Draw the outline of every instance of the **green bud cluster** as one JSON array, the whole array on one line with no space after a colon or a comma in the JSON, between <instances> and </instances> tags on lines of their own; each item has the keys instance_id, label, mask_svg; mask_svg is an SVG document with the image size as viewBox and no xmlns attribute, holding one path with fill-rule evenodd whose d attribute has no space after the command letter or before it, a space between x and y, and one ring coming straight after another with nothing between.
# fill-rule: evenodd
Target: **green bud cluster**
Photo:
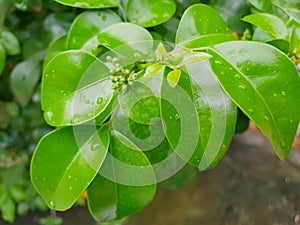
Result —
<instances>
[{"instance_id":1,"label":"green bud cluster","mask_svg":"<svg viewBox=\"0 0 300 225\"><path fill-rule=\"evenodd\" d=\"M134 71L124 68L118 63L118 59L110 56L107 56L106 58L107 62L111 63L113 67L110 71L111 75L112 87L112 89L117 90L121 90L125 88L127 87L125 86L132 84L135 79L136 81L137 75Z\"/></svg>"}]
</instances>

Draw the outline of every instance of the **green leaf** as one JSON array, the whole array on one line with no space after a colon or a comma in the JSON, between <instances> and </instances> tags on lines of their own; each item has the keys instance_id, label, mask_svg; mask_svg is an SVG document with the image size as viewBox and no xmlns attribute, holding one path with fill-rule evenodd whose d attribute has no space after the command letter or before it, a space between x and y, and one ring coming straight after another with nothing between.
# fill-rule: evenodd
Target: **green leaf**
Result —
<instances>
[{"instance_id":1,"label":"green leaf","mask_svg":"<svg viewBox=\"0 0 300 225\"><path fill-rule=\"evenodd\" d=\"M176 68L174 68L174 70L168 73L167 78L169 85L174 88L177 84L180 78L181 72L181 70L179 70Z\"/></svg>"},{"instance_id":2,"label":"green leaf","mask_svg":"<svg viewBox=\"0 0 300 225\"><path fill-rule=\"evenodd\" d=\"M239 107L260 129L270 141L278 156L283 159L287 157L289 153L299 121L300 99L300 88L299 77L296 68L287 56L277 49L269 45L255 42L245 42L238 41L221 44L216 46L208 52L213 56L210 61L213 69L219 81L226 92L230 97Z\"/></svg>"},{"instance_id":3,"label":"green leaf","mask_svg":"<svg viewBox=\"0 0 300 225\"><path fill-rule=\"evenodd\" d=\"M292 54L296 54L299 58L300 54L300 35L298 35L297 31L296 33L296 28L294 28L293 27L292 32L290 36L290 53Z\"/></svg>"},{"instance_id":4,"label":"green leaf","mask_svg":"<svg viewBox=\"0 0 300 225\"><path fill-rule=\"evenodd\" d=\"M71 207L81 194L93 180L103 162L106 155L109 144L110 137L106 126L98 129L92 126L80 126L75 128L69 127L60 129L50 133L41 139L33 156L31 163L31 179L36 190L40 194L51 209L60 210L65 210Z\"/></svg>"},{"instance_id":5,"label":"green leaf","mask_svg":"<svg viewBox=\"0 0 300 225\"><path fill-rule=\"evenodd\" d=\"M144 27L150 27L158 25L163 23L170 19L174 14L176 11L176 5L174 1L172 0L163 0L159 1L145 0L142 1L138 0L128 0L126 11L128 19L131 21L129 22L135 23Z\"/></svg>"},{"instance_id":6,"label":"green leaf","mask_svg":"<svg viewBox=\"0 0 300 225\"><path fill-rule=\"evenodd\" d=\"M227 41L234 40L234 38L226 23L216 10L206 5L202 4L195 4L187 9L183 15L178 28L176 38L176 43L183 46L193 48L199 48L205 46L209 46Z\"/></svg>"},{"instance_id":7,"label":"green leaf","mask_svg":"<svg viewBox=\"0 0 300 225\"><path fill-rule=\"evenodd\" d=\"M15 67L11 74L10 81L10 83L12 91L16 98L19 103L24 106L27 105L32 96L34 89L40 78L40 65L39 61L33 60L28 60L20 63Z\"/></svg>"},{"instance_id":8,"label":"green leaf","mask_svg":"<svg viewBox=\"0 0 300 225\"><path fill-rule=\"evenodd\" d=\"M244 21L252 24L260 28L273 39L285 39L287 35L287 29L285 25L282 20L275 16L271 14L263 13L258 13L256 14L249 15L241 19Z\"/></svg>"},{"instance_id":9,"label":"green leaf","mask_svg":"<svg viewBox=\"0 0 300 225\"><path fill-rule=\"evenodd\" d=\"M85 52L73 50L61 53L54 57L47 65L44 70L42 85L42 92L41 97L42 107L45 112L45 118L48 123L54 126L61 126L79 124L86 122L98 116L109 104L113 95L112 84L109 75L110 75L109 70L99 59Z\"/></svg>"},{"instance_id":10,"label":"green leaf","mask_svg":"<svg viewBox=\"0 0 300 225\"><path fill-rule=\"evenodd\" d=\"M121 22L120 17L111 10L101 10L97 11L91 11L85 12L78 16L73 23L68 35L67 45L67 49L83 50L87 51L91 53L97 53L98 49L97 49L99 44L98 42L97 35L105 28L113 24Z\"/></svg>"},{"instance_id":11,"label":"green leaf","mask_svg":"<svg viewBox=\"0 0 300 225\"><path fill-rule=\"evenodd\" d=\"M10 55L16 55L20 54L21 51L19 42L16 36L11 32L7 30L3 30L1 31L0 32L0 44L2 44L3 45L5 49L7 54Z\"/></svg>"},{"instance_id":12,"label":"green leaf","mask_svg":"<svg viewBox=\"0 0 300 225\"><path fill-rule=\"evenodd\" d=\"M15 209L16 211L15 205L12 199L8 198L4 204L1 209L2 213L3 220L7 221L8 222L13 223L15 219Z\"/></svg>"},{"instance_id":13,"label":"green leaf","mask_svg":"<svg viewBox=\"0 0 300 225\"><path fill-rule=\"evenodd\" d=\"M84 0L86 1L80 0L54 0L62 4L75 7L82 8L104 8L117 7L120 5L119 0Z\"/></svg>"},{"instance_id":14,"label":"green leaf","mask_svg":"<svg viewBox=\"0 0 300 225\"><path fill-rule=\"evenodd\" d=\"M145 29L137 25L129 23L118 23L110 26L103 30L98 36L99 45L100 44L117 53L128 58L136 60L142 59L152 51L153 44L152 42L153 40L151 34Z\"/></svg>"},{"instance_id":15,"label":"green leaf","mask_svg":"<svg viewBox=\"0 0 300 225\"><path fill-rule=\"evenodd\" d=\"M203 170L205 169L214 167L222 159L228 148L234 134L237 112L236 105L234 104L223 90L214 75L214 74L207 60L206 61L202 61L192 64L186 66L186 71L191 78L190 78L193 100L198 113L200 128L200 136L203 148L203 153L202 157L198 152L198 159L196 153L194 161L191 163Z\"/></svg>"},{"instance_id":16,"label":"green leaf","mask_svg":"<svg viewBox=\"0 0 300 225\"><path fill-rule=\"evenodd\" d=\"M2 73L2 72L5 67L6 58L6 54L4 46L0 43L0 77Z\"/></svg>"},{"instance_id":17,"label":"green leaf","mask_svg":"<svg viewBox=\"0 0 300 225\"><path fill-rule=\"evenodd\" d=\"M157 32L163 36L163 40L174 43L175 41L176 34L178 26L180 21L178 18L173 17L166 22L162 24L155 27L154 28Z\"/></svg>"},{"instance_id":18,"label":"green leaf","mask_svg":"<svg viewBox=\"0 0 300 225\"><path fill-rule=\"evenodd\" d=\"M100 175L96 177L88 188L88 201L89 209L95 219L99 222L107 222L121 219L137 212L144 208L152 201L156 191L155 177L154 172L146 156L140 150L127 147L122 142L123 138L118 133L113 131L111 138L110 154L109 154L99 172Z\"/></svg>"},{"instance_id":19,"label":"green leaf","mask_svg":"<svg viewBox=\"0 0 300 225\"><path fill-rule=\"evenodd\" d=\"M157 97L147 84L137 81L132 85L128 85L127 88L121 91L118 97L119 99L119 103L121 107L124 111L126 115L134 121L141 124L150 124L151 120L155 118L159 117L160 113L159 100Z\"/></svg>"},{"instance_id":20,"label":"green leaf","mask_svg":"<svg viewBox=\"0 0 300 225\"><path fill-rule=\"evenodd\" d=\"M46 54L44 61L44 67L49 63L51 59L55 57L57 54L66 50L66 43L67 37L68 36L64 35L59 38L50 43L50 44L47 49Z\"/></svg>"},{"instance_id":21,"label":"green leaf","mask_svg":"<svg viewBox=\"0 0 300 225\"><path fill-rule=\"evenodd\" d=\"M277 48L283 52L287 54L289 53L290 45L290 44L287 40L281 39L275 39L267 41L265 43L269 44Z\"/></svg>"},{"instance_id":22,"label":"green leaf","mask_svg":"<svg viewBox=\"0 0 300 225\"><path fill-rule=\"evenodd\" d=\"M222 17L226 22L230 28L232 30L238 33L239 34L243 34L243 33L247 28L248 27L246 23L242 21L241 20L242 17L251 13L249 4L247 4L245 0L211 0L209 3L210 6L218 11Z\"/></svg>"},{"instance_id":23,"label":"green leaf","mask_svg":"<svg viewBox=\"0 0 300 225\"><path fill-rule=\"evenodd\" d=\"M256 8L261 11L271 13L272 11L272 1L268 1L256 0L246 0Z\"/></svg>"}]
</instances>

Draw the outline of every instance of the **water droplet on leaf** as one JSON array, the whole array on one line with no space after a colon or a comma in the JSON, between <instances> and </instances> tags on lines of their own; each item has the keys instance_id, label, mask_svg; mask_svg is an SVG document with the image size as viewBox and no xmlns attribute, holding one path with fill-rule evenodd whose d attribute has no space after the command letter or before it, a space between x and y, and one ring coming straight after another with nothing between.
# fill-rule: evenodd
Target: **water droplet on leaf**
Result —
<instances>
[{"instance_id":1,"label":"water droplet on leaf","mask_svg":"<svg viewBox=\"0 0 300 225\"><path fill-rule=\"evenodd\" d=\"M107 20L107 16L103 15L105 16L102 16L102 20L105 21Z\"/></svg>"},{"instance_id":2,"label":"water droplet on leaf","mask_svg":"<svg viewBox=\"0 0 300 225\"><path fill-rule=\"evenodd\" d=\"M222 62L218 60L213 61L216 63L214 64L222 65Z\"/></svg>"},{"instance_id":3,"label":"water droplet on leaf","mask_svg":"<svg viewBox=\"0 0 300 225\"><path fill-rule=\"evenodd\" d=\"M246 86L242 85L239 85L238 87L243 90L246 90L247 89Z\"/></svg>"},{"instance_id":4,"label":"water droplet on leaf","mask_svg":"<svg viewBox=\"0 0 300 225\"><path fill-rule=\"evenodd\" d=\"M283 91L281 92L282 96L286 96L286 92Z\"/></svg>"},{"instance_id":5,"label":"water droplet on leaf","mask_svg":"<svg viewBox=\"0 0 300 225\"><path fill-rule=\"evenodd\" d=\"M93 151L95 151L99 149L100 145L99 143L94 143L96 144L92 144L91 149Z\"/></svg>"},{"instance_id":6,"label":"water droplet on leaf","mask_svg":"<svg viewBox=\"0 0 300 225\"><path fill-rule=\"evenodd\" d=\"M241 75L237 74L236 73L235 78L240 79L241 79Z\"/></svg>"},{"instance_id":7,"label":"water droplet on leaf","mask_svg":"<svg viewBox=\"0 0 300 225\"><path fill-rule=\"evenodd\" d=\"M98 98L97 99L97 104L102 104L103 103L103 99L104 98L100 97Z\"/></svg>"},{"instance_id":8,"label":"water droplet on leaf","mask_svg":"<svg viewBox=\"0 0 300 225\"><path fill-rule=\"evenodd\" d=\"M175 114L175 119L177 120L181 119L180 118L179 114Z\"/></svg>"}]
</instances>

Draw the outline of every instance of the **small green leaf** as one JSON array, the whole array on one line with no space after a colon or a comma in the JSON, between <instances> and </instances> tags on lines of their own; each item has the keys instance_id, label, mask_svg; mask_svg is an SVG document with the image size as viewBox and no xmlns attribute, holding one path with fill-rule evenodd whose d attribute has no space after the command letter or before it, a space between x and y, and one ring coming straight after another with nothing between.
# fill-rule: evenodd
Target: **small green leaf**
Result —
<instances>
[{"instance_id":1,"label":"small green leaf","mask_svg":"<svg viewBox=\"0 0 300 225\"><path fill-rule=\"evenodd\" d=\"M113 24L121 22L120 18L117 14L110 10L100 10L98 11L91 11L85 12L79 15L75 20L72 25L68 34L67 49L82 50L87 51L91 53L97 53L98 49L97 49L99 44L98 42L97 35L105 28Z\"/></svg>"},{"instance_id":2,"label":"small green leaf","mask_svg":"<svg viewBox=\"0 0 300 225\"><path fill-rule=\"evenodd\" d=\"M179 70L176 68L174 68L174 70L168 73L167 78L169 85L174 88L177 84L180 78L181 72L181 70Z\"/></svg>"},{"instance_id":3,"label":"small green leaf","mask_svg":"<svg viewBox=\"0 0 300 225\"><path fill-rule=\"evenodd\" d=\"M4 46L0 43L0 77L2 73L2 72L5 67L6 58L6 54Z\"/></svg>"},{"instance_id":4,"label":"small green leaf","mask_svg":"<svg viewBox=\"0 0 300 225\"><path fill-rule=\"evenodd\" d=\"M178 28L176 36L176 43L183 46L193 48L198 48L206 46L209 46L227 41L234 40L234 38L226 23L216 10L206 5L202 4L195 4L187 9L183 15Z\"/></svg>"},{"instance_id":5,"label":"small green leaf","mask_svg":"<svg viewBox=\"0 0 300 225\"><path fill-rule=\"evenodd\" d=\"M86 1L80 0L54 0L62 4L75 7L82 8L103 8L118 7L120 4L119 0L84 0Z\"/></svg>"},{"instance_id":6,"label":"small green leaf","mask_svg":"<svg viewBox=\"0 0 300 225\"><path fill-rule=\"evenodd\" d=\"M135 23L144 27L150 27L158 25L163 23L170 19L174 14L176 11L176 5L174 1L172 0L163 0L159 1L145 0L142 1L138 0L128 0L126 11L128 19L133 23Z\"/></svg>"},{"instance_id":7,"label":"small green leaf","mask_svg":"<svg viewBox=\"0 0 300 225\"><path fill-rule=\"evenodd\" d=\"M113 131L111 139L110 154L109 154L99 172L100 175L96 177L88 188L88 201L89 209L95 219L99 222L108 222L121 219L137 212L144 208L152 201L156 191L155 177L154 172L146 156L139 149L132 149L125 146L120 139L123 140L118 133Z\"/></svg>"},{"instance_id":8,"label":"small green leaf","mask_svg":"<svg viewBox=\"0 0 300 225\"><path fill-rule=\"evenodd\" d=\"M10 81L11 88L18 102L22 105L27 105L32 96L34 89L40 78L40 65L39 61L33 60L28 60L20 63L15 67L11 74Z\"/></svg>"},{"instance_id":9,"label":"small green leaf","mask_svg":"<svg viewBox=\"0 0 300 225\"><path fill-rule=\"evenodd\" d=\"M8 222L13 223L15 219L15 210L16 212L15 204L12 199L8 198L4 204L1 209L2 213L3 220L7 221Z\"/></svg>"},{"instance_id":10,"label":"small green leaf","mask_svg":"<svg viewBox=\"0 0 300 225\"><path fill-rule=\"evenodd\" d=\"M113 51L123 56L136 60L142 59L150 53L152 52L153 40L151 34L145 29L137 25L129 23L118 23L110 26L103 30L98 36L99 44L104 46Z\"/></svg>"},{"instance_id":11,"label":"small green leaf","mask_svg":"<svg viewBox=\"0 0 300 225\"><path fill-rule=\"evenodd\" d=\"M272 46L256 42L245 42L238 41L221 44L216 46L208 52L213 56L210 61L212 68L223 88L230 97L249 118L255 123L271 142L276 153L282 159L288 156L297 128L299 120L300 100L300 88L299 76L294 65L286 55Z\"/></svg>"},{"instance_id":12,"label":"small green leaf","mask_svg":"<svg viewBox=\"0 0 300 225\"><path fill-rule=\"evenodd\" d=\"M47 49L46 54L44 61L44 67L50 62L52 58L54 58L57 54L66 50L66 43L67 37L68 36L64 35L59 38L50 43L50 44Z\"/></svg>"},{"instance_id":13,"label":"small green leaf","mask_svg":"<svg viewBox=\"0 0 300 225\"><path fill-rule=\"evenodd\" d=\"M65 210L71 207L95 177L105 158L109 144L110 136L106 127L102 127L97 130L92 126L77 126L76 128L69 127L60 129L52 132L45 136L39 143L31 161L31 179L36 190L40 194L51 209L60 210Z\"/></svg>"},{"instance_id":14,"label":"small green leaf","mask_svg":"<svg viewBox=\"0 0 300 225\"><path fill-rule=\"evenodd\" d=\"M0 32L0 44L2 44L3 45L5 49L7 54L10 55L16 55L20 54L21 51L19 42L16 36L11 32L7 30L3 30L1 31Z\"/></svg>"},{"instance_id":15,"label":"small green leaf","mask_svg":"<svg viewBox=\"0 0 300 225\"><path fill-rule=\"evenodd\" d=\"M44 70L42 86L42 92L41 97L42 107L44 111L46 121L53 126L59 126L79 124L86 122L98 116L109 104L113 95L112 84L109 75L110 75L109 70L99 59L85 52L73 50L61 53L54 57L47 65Z\"/></svg>"},{"instance_id":16,"label":"small green leaf","mask_svg":"<svg viewBox=\"0 0 300 225\"><path fill-rule=\"evenodd\" d=\"M287 29L285 25L282 20L275 16L271 14L263 13L258 13L256 14L249 15L241 19L244 21L252 24L260 28L273 39L285 39L287 35Z\"/></svg>"}]
</instances>

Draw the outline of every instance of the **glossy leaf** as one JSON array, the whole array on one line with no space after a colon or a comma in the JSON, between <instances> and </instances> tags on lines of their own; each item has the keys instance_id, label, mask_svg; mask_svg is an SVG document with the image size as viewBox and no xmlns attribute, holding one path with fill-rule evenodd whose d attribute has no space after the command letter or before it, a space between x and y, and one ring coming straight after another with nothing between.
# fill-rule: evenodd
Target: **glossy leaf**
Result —
<instances>
[{"instance_id":1,"label":"glossy leaf","mask_svg":"<svg viewBox=\"0 0 300 225\"><path fill-rule=\"evenodd\" d=\"M230 42L215 46L214 49L209 51L212 56L211 63L213 70L222 86L229 96L250 119L255 123L271 142L275 151L280 158L286 158L289 153L299 121L300 97L300 86L299 77L296 68L286 55L272 46L254 42Z\"/></svg>"},{"instance_id":2,"label":"glossy leaf","mask_svg":"<svg viewBox=\"0 0 300 225\"><path fill-rule=\"evenodd\" d=\"M282 21L282 20L275 16L271 14L262 13L259 13L255 14L249 15L243 18L243 21L250 23L258 27L259 27L265 32L273 39L285 39L287 35L287 29L285 25Z\"/></svg>"},{"instance_id":3,"label":"glossy leaf","mask_svg":"<svg viewBox=\"0 0 300 225\"><path fill-rule=\"evenodd\" d=\"M228 26L220 15L212 8L206 5L202 4L195 4L186 10L181 19L177 32L176 39L176 43L183 46L193 48L199 48L205 46L210 46L219 43L229 41L234 39Z\"/></svg>"},{"instance_id":4,"label":"glossy leaf","mask_svg":"<svg viewBox=\"0 0 300 225\"><path fill-rule=\"evenodd\" d=\"M124 111L126 115L134 121L138 123L145 124L149 124L152 119L159 117L160 113L159 100L155 94L148 86L141 82L137 81L133 85L129 85L127 88L120 92L119 97L119 103L121 107Z\"/></svg>"},{"instance_id":5,"label":"glossy leaf","mask_svg":"<svg viewBox=\"0 0 300 225\"><path fill-rule=\"evenodd\" d=\"M166 68L164 74L164 78L161 85L161 117L164 122L163 124L166 136L171 147L182 159L194 165L198 166L200 164L195 161L203 155L203 149L202 142L200 139L200 133L199 122L196 109L193 102L192 92L190 84L190 78L186 73L182 71L179 81L175 87L171 87L166 78L168 74L172 71L170 68Z\"/></svg>"},{"instance_id":6,"label":"glossy leaf","mask_svg":"<svg viewBox=\"0 0 300 225\"><path fill-rule=\"evenodd\" d=\"M246 23L241 20L242 17L251 13L250 11L250 7L245 0L211 0L209 3L210 6L218 11L222 17L226 22L232 31L236 32L239 34L243 34L243 33L248 27Z\"/></svg>"},{"instance_id":7,"label":"glossy leaf","mask_svg":"<svg viewBox=\"0 0 300 225\"><path fill-rule=\"evenodd\" d=\"M153 47L152 38L151 34L145 29L137 25L129 23L118 23L110 26L103 30L98 36L99 44L104 46L113 51L123 56L133 59L137 60L143 58L151 52ZM123 35L127 33L127 35Z\"/></svg>"},{"instance_id":8,"label":"glossy leaf","mask_svg":"<svg viewBox=\"0 0 300 225\"><path fill-rule=\"evenodd\" d=\"M95 177L105 158L109 144L110 137L107 128L103 127L97 130L93 127L84 126L75 128L69 127L60 129L52 132L42 138L38 145L31 162L31 177L34 187L43 198L49 207L56 210L65 210L71 207Z\"/></svg>"},{"instance_id":9,"label":"glossy leaf","mask_svg":"<svg viewBox=\"0 0 300 225\"><path fill-rule=\"evenodd\" d=\"M48 123L55 126L59 126L79 124L89 121L99 115L109 104L112 98L113 94L112 86L109 75L109 69L97 58L85 52L72 50L58 54L56 57L51 60L44 70L42 88L42 94L41 98L43 110L45 111L45 118Z\"/></svg>"},{"instance_id":10,"label":"glossy leaf","mask_svg":"<svg viewBox=\"0 0 300 225\"><path fill-rule=\"evenodd\" d=\"M96 177L88 188L88 203L90 211L95 219L99 222L107 222L121 219L137 212L144 208L152 201L156 191L155 176L152 168L146 156L140 150L136 149L134 150L127 147L119 140L120 136L115 132L112 133L111 141L110 152L99 172L100 175ZM141 185L146 181L145 185Z\"/></svg>"},{"instance_id":11,"label":"glossy leaf","mask_svg":"<svg viewBox=\"0 0 300 225\"><path fill-rule=\"evenodd\" d=\"M290 47L290 43L286 40L282 39L273 39L275 40L270 40L266 42L266 43L271 45L277 48L286 54L290 53L289 52Z\"/></svg>"},{"instance_id":12,"label":"glossy leaf","mask_svg":"<svg viewBox=\"0 0 300 225\"><path fill-rule=\"evenodd\" d=\"M105 28L113 24L121 22L121 20L119 16L110 10L102 10L100 11L91 11L85 12L78 16L73 23L68 34L67 49L84 50L95 54L99 50L97 49L99 44L98 42L97 35Z\"/></svg>"},{"instance_id":13,"label":"glossy leaf","mask_svg":"<svg viewBox=\"0 0 300 225\"><path fill-rule=\"evenodd\" d=\"M164 23L153 28L163 36L163 40L173 43L175 42L175 39L178 26L180 21L178 18L174 17L171 18L171 19Z\"/></svg>"},{"instance_id":14,"label":"glossy leaf","mask_svg":"<svg viewBox=\"0 0 300 225\"><path fill-rule=\"evenodd\" d=\"M261 11L266 12L270 12L268 13L272 12L272 1L268 1L256 0L248 0L248 2L254 6L256 8Z\"/></svg>"},{"instance_id":15,"label":"glossy leaf","mask_svg":"<svg viewBox=\"0 0 300 225\"><path fill-rule=\"evenodd\" d=\"M3 45L5 49L7 54L10 55L16 55L20 54L21 51L19 42L16 36L11 32L7 30L3 30L1 31L0 32L0 44L2 44Z\"/></svg>"},{"instance_id":16,"label":"glossy leaf","mask_svg":"<svg viewBox=\"0 0 300 225\"><path fill-rule=\"evenodd\" d=\"M75 7L82 8L104 8L117 7L120 5L119 0L84 0L86 1L80 0L54 0L62 4Z\"/></svg>"},{"instance_id":17,"label":"glossy leaf","mask_svg":"<svg viewBox=\"0 0 300 225\"><path fill-rule=\"evenodd\" d=\"M10 81L10 85L13 92L18 102L23 106L27 104L31 98L35 87L38 82L40 78L40 65L39 61L29 60L22 62L15 67L11 74Z\"/></svg>"},{"instance_id":18,"label":"glossy leaf","mask_svg":"<svg viewBox=\"0 0 300 225\"><path fill-rule=\"evenodd\" d=\"M201 169L205 169L214 167L221 160L228 148L234 134L237 112L236 106L222 89L213 72L207 60L206 61L202 61L192 64L186 65L186 70L191 78L191 87L193 95L193 100L198 113L200 128L200 136L204 150L202 158L196 158L192 165L195 165Z\"/></svg>"},{"instance_id":19,"label":"glossy leaf","mask_svg":"<svg viewBox=\"0 0 300 225\"><path fill-rule=\"evenodd\" d=\"M0 77L5 66L6 58L6 54L4 46L0 43Z\"/></svg>"},{"instance_id":20,"label":"glossy leaf","mask_svg":"<svg viewBox=\"0 0 300 225\"><path fill-rule=\"evenodd\" d=\"M128 19L132 22L144 27L151 27L165 22L171 18L174 14L176 10L176 5L174 1L172 0L163 0L159 1L145 0L142 1L138 0L128 0L127 5L126 11Z\"/></svg>"},{"instance_id":21,"label":"glossy leaf","mask_svg":"<svg viewBox=\"0 0 300 225\"><path fill-rule=\"evenodd\" d=\"M65 35L55 40L51 43L50 44L47 49L46 55L44 61L44 66L46 66L53 57L54 57L61 52L62 52L66 50L66 44L67 36Z\"/></svg>"}]
</instances>

